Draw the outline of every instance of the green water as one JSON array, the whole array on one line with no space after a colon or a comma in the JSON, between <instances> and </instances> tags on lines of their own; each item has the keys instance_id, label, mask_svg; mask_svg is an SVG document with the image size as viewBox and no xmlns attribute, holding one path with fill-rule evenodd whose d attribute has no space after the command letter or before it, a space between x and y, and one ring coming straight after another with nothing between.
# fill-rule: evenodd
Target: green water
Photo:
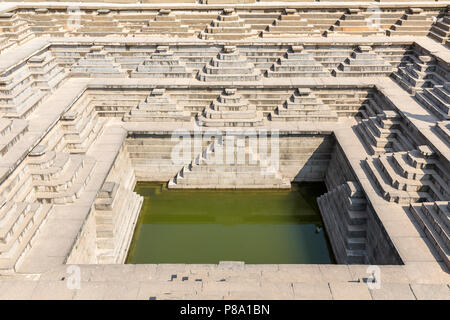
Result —
<instances>
[{"instance_id":1,"label":"green water","mask_svg":"<svg viewBox=\"0 0 450 320\"><path fill-rule=\"evenodd\" d=\"M249 264L288 264L309 263L314 264L334 262L326 237L315 197L327 192L323 183L310 183L294 184L291 190L168 190L163 183L138 183L135 191L144 197L144 201L127 259L127 263L217 263L221 261L244 261Z\"/></svg>"}]
</instances>

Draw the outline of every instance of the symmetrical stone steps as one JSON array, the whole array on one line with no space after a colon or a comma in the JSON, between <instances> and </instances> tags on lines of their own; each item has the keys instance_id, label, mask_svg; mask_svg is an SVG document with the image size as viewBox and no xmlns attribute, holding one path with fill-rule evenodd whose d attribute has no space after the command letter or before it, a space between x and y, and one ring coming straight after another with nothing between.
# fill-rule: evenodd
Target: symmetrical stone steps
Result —
<instances>
[{"instance_id":1,"label":"symmetrical stone steps","mask_svg":"<svg viewBox=\"0 0 450 320\"><path fill-rule=\"evenodd\" d=\"M200 38L208 40L210 39L221 40L237 40L252 37L257 35L256 31L252 30L251 25L246 25L244 20L240 18L233 8L224 8L223 12L205 28L205 30L200 33Z\"/></svg>"},{"instance_id":2,"label":"symmetrical stone steps","mask_svg":"<svg viewBox=\"0 0 450 320\"><path fill-rule=\"evenodd\" d=\"M277 107L274 112L271 113L269 119L273 121L337 121L338 118L336 112L331 110L328 105L324 105L322 101L316 97L314 93L309 88L298 88L291 97L280 106Z\"/></svg>"},{"instance_id":3,"label":"symmetrical stone steps","mask_svg":"<svg viewBox=\"0 0 450 320\"><path fill-rule=\"evenodd\" d=\"M376 24L376 22L368 21L366 17L360 9L354 8L349 8L345 14L332 26L325 33L326 36L337 34L355 35L356 34L365 36L378 35L383 35L384 31L381 26Z\"/></svg>"},{"instance_id":4,"label":"symmetrical stone steps","mask_svg":"<svg viewBox=\"0 0 450 320\"><path fill-rule=\"evenodd\" d=\"M182 25L180 19L169 9L160 9L158 13L155 17L153 21L149 21L147 26L142 27L139 33L144 35L151 34L160 35L165 33L169 33L173 36L182 37L188 37L194 35L189 29L188 25Z\"/></svg>"},{"instance_id":5,"label":"symmetrical stone steps","mask_svg":"<svg viewBox=\"0 0 450 320\"><path fill-rule=\"evenodd\" d=\"M59 87L62 82L66 76L65 70L58 65L55 58L50 51L31 57L27 62L28 63L30 72L33 76L36 87L43 91L48 91L52 92Z\"/></svg>"},{"instance_id":6,"label":"symmetrical stone steps","mask_svg":"<svg viewBox=\"0 0 450 320\"><path fill-rule=\"evenodd\" d=\"M381 113L379 113L375 116L370 116L366 119L361 119L356 127L356 131L362 139L364 145L365 145L372 155L378 155L380 154L401 151L408 151L414 149L414 145L409 138L408 131L404 126L400 117L395 111L386 110Z\"/></svg>"},{"instance_id":7,"label":"symmetrical stone steps","mask_svg":"<svg viewBox=\"0 0 450 320\"><path fill-rule=\"evenodd\" d=\"M390 36L401 35L408 35L425 36L428 34L431 27L433 23L433 18L431 18L439 13L437 12L426 12L420 8L411 8L393 25L392 25L390 29L386 31L386 35Z\"/></svg>"},{"instance_id":8,"label":"symmetrical stone steps","mask_svg":"<svg viewBox=\"0 0 450 320\"><path fill-rule=\"evenodd\" d=\"M438 201L432 203L410 204L409 210L436 250L443 260L447 267L450 267L450 206L448 201Z\"/></svg>"},{"instance_id":9,"label":"symmetrical stone steps","mask_svg":"<svg viewBox=\"0 0 450 320\"><path fill-rule=\"evenodd\" d=\"M368 262L366 247L367 239L367 224L366 201L364 195L359 186L356 182L348 181L344 184L340 185L321 196L317 198L317 200L324 222L327 233L331 240L333 250L338 263L345 264L364 264Z\"/></svg>"},{"instance_id":10,"label":"symmetrical stone steps","mask_svg":"<svg viewBox=\"0 0 450 320\"><path fill-rule=\"evenodd\" d=\"M247 100L241 99L240 95L236 93L236 89L229 88L224 90L217 99L216 101L213 101L209 107L204 109L202 113L197 118L199 125L210 127L252 127L262 125L263 118L261 112L257 112L255 105L250 105Z\"/></svg>"},{"instance_id":11,"label":"symmetrical stone steps","mask_svg":"<svg viewBox=\"0 0 450 320\"><path fill-rule=\"evenodd\" d=\"M145 101L140 103L127 114L123 118L124 121L159 121L163 122L168 121L190 121L190 113L185 111L182 105L177 104L169 99L165 94L165 89L153 89L151 94L147 97Z\"/></svg>"},{"instance_id":12,"label":"symmetrical stone steps","mask_svg":"<svg viewBox=\"0 0 450 320\"><path fill-rule=\"evenodd\" d=\"M122 71L120 65L114 61L114 59L108 55L108 53L104 50L103 46L93 46L87 54L81 59L71 68L70 73L72 77L93 77L116 78L122 78L127 76L126 73Z\"/></svg>"},{"instance_id":13,"label":"symmetrical stone steps","mask_svg":"<svg viewBox=\"0 0 450 320\"><path fill-rule=\"evenodd\" d=\"M434 154L428 146L419 146L417 150L402 152L387 153L374 158L367 158L364 163L366 169L376 187L383 197L388 201L400 203L409 203L429 201L442 201L449 198L449 178L448 173L434 157Z\"/></svg>"},{"instance_id":14,"label":"symmetrical stone steps","mask_svg":"<svg viewBox=\"0 0 450 320\"><path fill-rule=\"evenodd\" d=\"M0 52L7 49L20 45L35 37L29 26L27 22L19 18L18 15L11 12L6 13L0 13L0 36L6 40L0 42Z\"/></svg>"},{"instance_id":15,"label":"symmetrical stone steps","mask_svg":"<svg viewBox=\"0 0 450 320\"><path fill-rule=\"evenodd\" d=\"M290 77L288 78L297 77L322 77L331 76L328 70L324 69L323 65L314 60L311 54L304 52L303 46L291 46L290 51L286 52L284 56L278 59L276 63L267 71L267 77Z\"/></svg>"},{"instance_id":16,"label":"symmetrical stone steps","mask_svg":"<svg viewBox=\"0 0 450 320\"><path fill-rule=\"evenodd\" d=\"M173 53L168 46L158 46L155 52L151 54L150 58L145 60L142 64L137 67L136 71L132 72L130 77L171 78L192 78L192 73L187 70L184 64L181 63L180 60L174 57Z\"/></svg>"},{"instance_id":17,"label":"symmetrical stone steps","mask_svg":"<svg viewBox=\"0 0 450 320\"><path fill-rule=\"evenodd\" d=\"M82 154L86 153L89 148L100 133L103 125L100 121L99 123L97 114L92 105L88 104L83 108L73 108L62 115L61 120L59 124L62 128L63 140L65 150L71 153L77 153Z\"/></svg>"},{"instance_id":18,"label":"symmetrical stone steps","mask_svg":"<svg viewBox=\"0 0 450 320\"><path fill-rule=\"evenodd\" d=\"M405 90L412 94L423 90L423 88L429 87L442 82L443 80L436 72L437 63L434 58L428 55L422 55L412 54L406 56L400 64L396 72L392 73L392 78L398 82Z\"/></svg>"},{"instance_id":19,"label":"symmetrical stone steps","mask_svg":"<svg viewBox=\"0 0 450 320\"><path fill-rule=\"evenodd\" d=\"M35 86L33 75L27 65L21 67L15 68L8 72L3 73L0 77L0 114L7 117L13 117L24 118L35 109L42 100L45 94L39 87Z\"/></svg>"},{"instance_id":20,"label":"symmetrical stone steps","mask_svg":"<svg viewBox=\"0 0 450 320\"><path fill-rule=\"evenodd\" d=\"M261 79L261 75L252 64L247 61L245 57L241 55L235 46L224 46L223 50L206 65L198 74L197 79L201 81L253 81Z\"/></svg>"},{"instance_id":21,"label":"symmetrical stone steps","mask_svg":"<svg viewBox=\"0 0 450 320\"><path fill-rule=\"evenodd\" d=\"M195 156L194 160L179 171L175 177L168 181L168 188L187 188L226 189L249 188L253 189L264 188L290 188L290 180L282 177L277 168L273 166L270 160L265 158L261 159L259 154L248 145L246 140L241 137L236 137L222 136L208 145L201 154Z\"/></svg>"},{"instance_id":22,"label":"symmetrical stone steps","mask_svg":"<svg viewBox=\"0 0 450 320\"><path fill-rule=\"evenodd\" d=\"M64 157L58 158L62 161L52 161L52 164L46 169L35 170L31 172L33 179L33 187L37 201L43 203L48 203L61 204L70 203L77 199L84 190L84 186L88 183L96 161L86 156L78 155L70 155ZM31 163L35 163L43 160L39 159L46 153L35 157ZM48 159L43 158L44 161Z\"/></svg>"},{"instance_id":23,"label":"symmetrical stone steps","mask_svg":"<svg viewBox=\"0 0 450 320\"><path fill-rule=\"evenodd\" d=\"M0 269L5 270L14 270L16 266L31 246L37 233L38 229L47 216L51 208L51 205L46 204L9 201L2 200L0 208Z\"/></svg>"},{"instance_id":24,"label":"symmetrical stone steps","mask_svg":"<svg viewBox=\"0 0 450 320\"><path fill-rule=\"evenodd\" d=\"M302 17L297 11L296 9L290 8L286 8L282 14L270 25L266 27L266 28L261 34L262 38L281 37L287 35L297 36L302 35L313 35L320 36L320 30L314 28L312 24L308 22L307 18Z\"/></svg>"},{"instance_id":25,"label":"symmetrical stone steps","mask_svg":"<svg viewBox=\"0 0 450 320\"><path fill-rule=\"evenodd\" d=\"M418 101L441 120L450 120L450 82L445 82L445 85L436 85L431 88L426 88L421 92L417 92L415 95Z\"/></svg>"},{"instance_id":26,"label":"symmetrical stone steps","mask_svg":"<svg viewBox=\"0 0 450 320\"><path fill-rule=\"evenodd\" d=\"M366 77L375 76L388 76L392 71L392 65L377 56L370 46L358 46L344 62L340 63L338 67L332 71L332 74L337 77L359 77L368 76Z\"/></svg>"},{"instance_id":27,"label":"symmetrical stone steps","mask_svg":"<svg viewBox=\"0 0 450 320\"><path fill-rule=\"evenodd\" d=\"M450 16L447 11L446 15L440 18L433 24L429 33L428 36L443 44L445 44L449 41L450 31Z\"/></svg>"},{"instance_id":28,"label":"symmetrical stone steps","mask_svg":"<svg viewBox=\"0 0 450 320\"><path fill-rule=\"evenodd\" d=\"M177 148L183 143L183 139L172 139L169 137L153 137L151 138L135 138L127 139L126 144L127 151L130 157L132 166L134 167L136 176L138 180L149 181L167 181L173 177L184 165L190 163L195 152L195 146L199 145L198 153L205 145L207 141L197 141L193 138L190 145L182 145L177 153Z\"/></svg>"}]
</instances>

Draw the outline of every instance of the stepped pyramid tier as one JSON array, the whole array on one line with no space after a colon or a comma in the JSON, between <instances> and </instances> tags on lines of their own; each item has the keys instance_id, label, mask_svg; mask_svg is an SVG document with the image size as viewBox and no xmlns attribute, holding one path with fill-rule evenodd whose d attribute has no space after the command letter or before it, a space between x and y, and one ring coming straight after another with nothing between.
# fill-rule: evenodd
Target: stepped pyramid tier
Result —
<instances>
[{"instance_id":1,"label":"stepped pyramid tier","mask_svg":"<svg viewBox=\"0 0 450 320\"><path fill-rule=\"evenodd\" d=\"M200 33L200 38L207 40L213 39L218 40L238 40L257 36L256 31L252 30L251 26L245 24L243 19L240 18L233 8L225 8L221 14L207 26L205 30Z\"/></svg>"},{"instance_id":2,"label":"stepped pyramid tier","mask_svg":"<svg viewBox=\"0 0 450 320\"><path fill-rule=\"evenodd\" d=\"M410 204L409 210L412 214L420 227L424 232L431 243L443 260L446 266L450 269L450 201L437 201L435 202L430 202L418 204Z\"/></svg>"},{"instance_id":3,"label":"stepped pyramid tier","mask_svg":"<svg viewBox=\"0 0 450 320\"><path fill-rule=\"evenodd\" d=\"M373 25L368 21L366 17L360 9L355 8L351 8L334 24L336 25L331 26L329 30L325 32L325 36L337 34L343 34L354 35L354 34L366 36L380 35L384 35L384 30L377 26Z\"/></svg>"},{"instance_id":4,"label":"stepped pyramid tier","mask_svg":"<svg viewBox=\"0 0 450 320\"><path fill-rule=\"evenodd\" d=\"M257 111L255 105L250 105L247 100L242 99L240 95L236 93L236 89L225 89L219 96L216 101L212 102L209 108L204 109L202 113L198 118L199 125L210 127L234 127L239 126L250 127L262 125L263 121L262 113Z\"/></svg>"},{"instance_id":5,"label":"stepped pyramid tier","mask_svg":"<svg viewBox=\"0 0 450 320\"><path fill-rule=\"evenodd\" d=\"M71 75L77 77L89 77L122 78L128 75L122 70L119 64L115 62L114 58L109 55L104 49L103 46L93 46L87 54L81 59L71 69Z\"/></svg>"},{"instance_id":6,"label":"stepped pyramid tier","mask_svg":"<svg viewBox=\"0 0 450 320\"><path fill-rule=\"evenodd\" d=\"M35 37L31 30L26 21L21 20L16 14L8 12L9 13L0 13L0 33L1 37L5 39L1 45L0 43L0 50L10 47L14 45L20 45Z\"/></svg>"},{"instance_id":7,"label":"stepped pyramid tier","mask_svg":"<svg viewBox=\"0 0 450 320\"><path fill-rule=\"evenodd\" d=\"M124 121L158 121L162 122L169 121L190 121L190 113L184 110L182 106L170 100L165 93L165 89L153 89L151 93L144 102L140 102L138 106L131 110L130 113L124 116Z\"/></svg>"},{"instance_id":8,"label":"stepped pyramid tier","mask_svg":"<svg viewBox=\"0 0 450 320\"><path fill-rule=\"evenodd\" d=\"M385 110L375 116L369 116L365 119L361 119L356 127L356 131L359 135L366 148L373 155L377 155L385 153L401 151L406 151L414 149L414 145L408 133L408 129L404 125L398 113L392 110Z\"/></svg>"},{"instance_id":9,"label":"stepped pyramid tier","mask_svg":"<svg viewBox=\"0 0 450 320\"><path fill-rule=\"evenodd\" d=\"M0 113L4 116L10 116L22 118L26 117L30 112L34 110L44 97L44 92L39 87L35 86L33 76L27 65L22 68L13 70L7 73L3 73L0 77Z\"/></svg>"},{"instance_id":10,"label":"stepped pyramid tier","mask_svg":"<svg viewBox=\"0 0 450 320\"><path fill-rule=\"evenodd\" d=\"M416 97L418 101L441 120L450 120L450 82L445 82L445 85L436 85L431 88L426 88L421 92L416 92Z\"/></svg>"},{"instance_id":11,"label":"stepped pyramid tier","mask_svg":"<svg viewBox=\"0 0 450 320\"><path fill-rule=\"evenodd\" d=\"M431 87L437 84L443 84L444 80L441 76L436 73L436 68L437 64L434 57L427 55L421 55L413 54L407 56L401 63L396 72L392 74L393 79L397 81L402 87L410 93L413 94L422 90L427 87Z\"/></svg>"},{"instance_id":12,"label":"stepped pyramid tier","mask_svg":"<svg viewBox=\"0 0 450 320\"><path fill-rule=\"evenodd\" d=\"M445 44L449 41L450 31L450 15L448 11L447 11L443 17L438 18L436 22L433 24L429 33L428 36L443 44Z\"/></svg>"},{"instance_id":13,"label":"stepped pyramid tier","mask_svg":"<svg viewBox=\"0 0 450 320\"><path fill-rule=\"evenodd\" d=\"M224 46L222 51L212 58L209 63L205 65L203 69L199 71L197 78L201 81L253 81L260 80L261 76L260 72L256 69L252 63L249 63L245 57L241 55L235 46Z\"/></svg>"},{"instance_id":14,"label":"stepped pyramid tier","mask_svg":"<svg viewBox=\"0 0 450 320\"><path fill-rule=\"evenodd\" d=\"M328 105L326 105L308 88L298 88L290 98L284 102L282 106L278 106L270 115L269 118L273 121L337 121L338 119L336 112L331 110Z\"/></svg>"},{"instance_id":15,"label":"stepped pyramid tier","mask_svg":"<svg viewBox=\"0 0 450 320\"><path fill-rule=\"evenodd\" d=\"M338 67L332 71L332 74L337 77L359 77L382 76L388 76L392 71L392 65L377 56L377 55L372 49L372 47L359 45L344 62L340 63Z\"/></svg>"},{"instance_id":16,"label":"stepped pyramid tier","mask_svg":"<svg viewBox=\"0 0 450 320\"><path fill-rule=\"evenodd\" d=\"M230 189L249 188L253 189L262 188L290 188L290 183L289 179L283 178L270 157L266 155L262 156L255 150L250 147L249 141L241 136L222 136L212 142L205 148L201 154L196 155L190 164L184 166L168 183L168 188L183 188Z\"/></svg>"},{"instance_id":17,"label":"stepped pyramid tier","mask_svg":"<svg viewBox=\"0 0 450 320\"><path fill-rule=\"evenodd\" d=\"M286 8L282 14L270 25L260 34L265 38L270 37L277 37L289 35L296 36L303 35L307 36L314 35L319 36L321 35L319 30L315 29L314 25L308 23L308 19L302 18L299 14L296 9L290 8Z\"/></svg>"},{"instance_id":18,"label":"stepped pyramid tier","mask_svg":"<svg viewBox=\"0 0 450 320\"><path fill-rule=\"evenodd\" d=\"M168 46L158 46L155 51L155 52L151 54L149 59L144 60L144 62L138 66L136 70L131 73L131 77L148 77L152 78L156 77L161 78L192 78L192 73L187 70L185 65L180 62L179 58L175 57L173 53Z\"/></svg>"},{"instance_id":19,"label":"stepped pyramid tier","mask_svg":"<svg viewBox=\"0 0 450 320\"><path fill-rule=\"evenodd\" d=\"M323 65L316 61L312 55L312 54L305 52L303 46L291 46L291 49L282 57L277 60L267 72L267 77L326 77L330 76L330 72L323 67Z\"/></svg>"},{"instance_id":20,"label":"stepped pyramid tier","mask_svg":"<svg viewBox=\"0 0 450 320\"><path fill-rule=\"evenodd\" d=\"M54 91L58 87L61 82L66 76L64 69L59 66L56 61L56 58L52 55L50 51L31 57L28 61L29 69L33 76L35 84L40 90L47 91Z\"/></svg>"},{"instance_id":21,"label":"stepped pyramid tier","mask_svg":"<svg viewBox=\"0 0 450 320\"><path fill-rule=\"evenodd\" d=\"M365 168L375 187L387 201L401 203L430 202L447 200L450 196L449 180L450 178L448 170L438 161L434 152L427 145L423 145L414 150L402 152L387 153L373 158L368 157L364 162Z\"/></svg>"},{"instance_id":22,"label":"stepped pyramid tier","mask_svg":"<svg viewBox=\"0 0 450 320\"><path fill-rule=\"evenodd\" d=\"M426 36L431 28L433 21L433 14L427 13L423 9L419 8L409 8L405 14L393 25L389 29L385 31L388 36L399 35L407 35Z\"/></svg>"},{"instance_id":23,"label":"stepped pyramid tier","mask_svg":"<svg viewBox=\"0 0 450 320\"><path fill-rule=\"evenodd\" d=\"M92 15L82 15L80 18L80 24L72 33L73 35L80 36L87 36L100 37L114 35L121 35L126 34L128 30L122 26L122 25L114 16L109 9L99 9Z\"/></svg>"},{"instance_id":24,"label":"stepped pyramid tier","mask_svg":"<svg viewBox=\"0 0 450 320\"><path fill-rule=\"evenodd\" d=\"M38 229L47 216L52 206L47 204L23 202L18 202L11 200L0 199L0 269L7 270L14 270L20 259L29 249L34 238L38 234Z\"/></svg>"},{"instance_id":25,"label":"stepped pyramid tier","mask_svg":"<svg viewBox=\"0 0 450 320\"><path fill-rule=\"evenodd\" d=\"M160 9L153 21L148 22L148 25L143 27L138 34L145 34L143 35L151 34L160 35L164 34L168 34L171 36L186 37L193 36L193 32L190 32L188 25L182 25L180 19L169 9Z\"/></svg>"},{"instance_id":26,"label":"stepped pyramid tier","mask_svg":"<svg viewBox=\"0 0 450 320\"><path fill-rule=\"evenodd\" d=\"M64 204L71 203L80 197L91 177L92 172L95 165L95 160L87 156L75 154L70 154L63 152L47 151L41 155L35 156L31 158L29 163L34 193L34 196L38 202L43 203Z\"/></svg>"},{"instance_id":27,"label":"stepped pyramid tier","mask_svg":"<svg viewBox=\"0 0 450 320\"><path fill-rule=\"evenodd\" d=\"M316 199L318 204L329 236L331 240L332 246L337 262L341 264L363 264L368 263L368 257L366 245L367 243L367 211L366 213L367 203L364 194L357 182L347 181L347 182L334 188Z\"/></svg>"},{"instance_id":28,"label":"stepped pyramid tier","mask_svg":"<svg viewBox=\"0 0 450 320\"><path fill-rule=\"evenodd\" d=\"M100 121L98 115L93 105L89 103L84 104L78 104L74 106L68 111L64 113L61 117L60 125L62 130L65 151L75 154L85 154L94 141L96 140L101 131L104 123Z\"/></svg>"}]
</instances>

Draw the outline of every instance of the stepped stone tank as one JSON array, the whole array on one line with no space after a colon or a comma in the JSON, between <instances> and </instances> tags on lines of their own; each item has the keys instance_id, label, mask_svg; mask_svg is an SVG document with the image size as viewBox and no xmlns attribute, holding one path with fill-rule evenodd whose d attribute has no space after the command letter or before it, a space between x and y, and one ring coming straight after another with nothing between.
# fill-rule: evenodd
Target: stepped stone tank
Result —
<instances>
[{"instance_id":1,"label":"stepped stone tank","mask_svg":"<svg viewBox=\"0 0 450 320\"><path fill-rule=\"evenodd\" d=\"M132 0L84 1L56 3L7 1L0 3L0 298L168 298L191 299L282 299L305 298L328 299L450 299L450 39L449 1L358 1L186 0L138 1ZM166 264L150 265L124 265L143 200L134 190L137 181L165 181L169 189L289 189L292 182L325 182L328 192L316 198L337 264L329 265L254 265L225 261L215 265ZM278 143L264 146L276 158L267 159L251 141L263 131ZM174 136L189 137L189 156L173 161L173 152L179 145ZM369 265L379 268L382 284L379 290L367 284ZM79 290L67 286L71 265L81 272ZM100 283L102 288L92 289L92 283Z\"/></svg>"}]
</instances>

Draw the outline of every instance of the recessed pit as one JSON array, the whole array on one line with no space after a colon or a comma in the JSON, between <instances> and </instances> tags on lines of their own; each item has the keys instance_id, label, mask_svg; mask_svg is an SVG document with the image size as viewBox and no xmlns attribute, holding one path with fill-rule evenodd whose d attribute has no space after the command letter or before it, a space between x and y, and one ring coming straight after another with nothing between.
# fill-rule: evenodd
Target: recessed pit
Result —
<instances>
[{"instance_id":1,"label":"recessed pit","mask_svg":"<svg viewBox=\"0 0 450 320\"><path fill-rule=\"evenodd\" d=\"M328 264L334 262L317 204L316 198L326 192L326 186L322 182L293 184L291 190L171 190L166 188L165 183L138 183L135 192L145 197L126 263L173 263L214 264L220 261L243 261L249 264Z\"/></svg>"}]
</instances>

